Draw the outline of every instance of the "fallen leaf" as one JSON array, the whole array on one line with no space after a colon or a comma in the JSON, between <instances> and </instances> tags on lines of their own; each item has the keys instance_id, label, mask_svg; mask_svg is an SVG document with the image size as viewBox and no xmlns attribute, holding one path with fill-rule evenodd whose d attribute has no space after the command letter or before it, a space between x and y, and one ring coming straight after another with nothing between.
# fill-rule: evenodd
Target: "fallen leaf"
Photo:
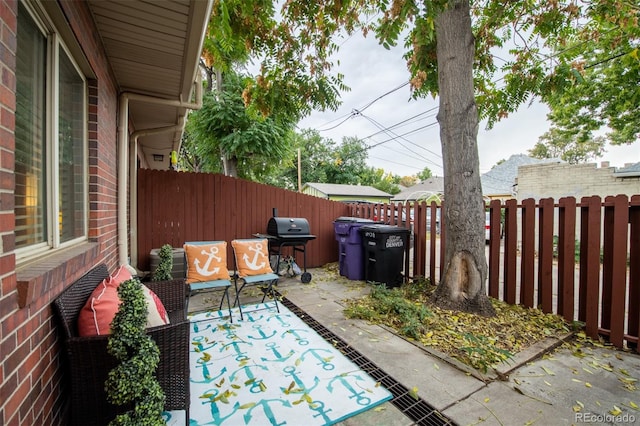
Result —
<instances>
[{"instance_id":1,"label":"fallen leaf","mask_svg":"<svg viewBox=\"0 0 640 426\"><path fill-rule=\"evenodd\" d=\"M414 386L410 392L409 393L410 396L417 400L419 399L418 392L418 388Z\"/></svg>"},{"instance_id":2,"label":"fallen leaf","mask_svg":"<svg viewBox=\"0 0 640 426\"><path fill-rule=\"evenodd\" d=\"M622 415L622 410L618 407L614 405L613 409L609 410L609 413L614 416L619 416L621 413Z\"/></svg>"},{"instance_id":3,"label":"fallen leaf","mask_svg":"<svg viewBox=\"0 0 640 426\"><path fill-rule=\"evenodd\" d=\"M592 386L589 382L585 382L585 386L588 388L592 388Z\"/></svg>"},{"instance_id":4,"label":"fallen leaf","mask_svg":"<svg viewBox=\"0 0 640 426\"><path fill-rule=\"evenodd\" d=\"M547 374L551 376L555 376L555 373L546 367L544 366L542 366L542 368Z\"/></svg>"}]
</instances>

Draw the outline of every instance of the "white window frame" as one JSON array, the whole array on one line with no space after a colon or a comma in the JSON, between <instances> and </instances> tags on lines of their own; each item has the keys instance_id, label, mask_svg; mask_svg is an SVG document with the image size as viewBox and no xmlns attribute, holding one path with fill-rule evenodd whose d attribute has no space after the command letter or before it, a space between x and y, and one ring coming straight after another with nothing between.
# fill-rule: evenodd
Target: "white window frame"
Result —
<instances>
[{"instance_id":1,"label":"white window frame","mask_svg":"<svg viewBox=\"0 0 640 426\"><path fill-rule=\"evenodd\" d=\"M46 198L45 220L47 224L47 230L46 241L15 249L17 263L25 262L54 250L62 249L88 241L89 206L88 195L89 180L88 163L88 110L89 106L87 78L80 68L76 59L45 12L36 2L24 1L22 3L46 40L47 46L47 54L45 102L46 127L43 144L46 148L46 158L42 161L46 166L45 182ZM83 96L84 102L82 122L83 147L82 182L83 227L82 235L64 242L60 242L59 215L60 211L59 190L59 153L60 147L58 138L59 130L59 95L60 51L64 51L83 83Z\"/></svg>"}]
</instances>

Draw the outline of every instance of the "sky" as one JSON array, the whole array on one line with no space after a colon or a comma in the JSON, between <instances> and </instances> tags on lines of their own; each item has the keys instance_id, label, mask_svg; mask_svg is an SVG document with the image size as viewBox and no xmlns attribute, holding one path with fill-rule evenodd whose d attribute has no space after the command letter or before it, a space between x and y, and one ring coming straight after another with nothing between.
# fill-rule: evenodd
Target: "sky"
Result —
<instances>
[{"instance_id":1,"label":"sky","mask_svg":"<svg viewBox=\"0 0 640 426\"><path fill-rule=\"evenodd\" d=\"M342 105L337 111L315 112L300 122L298 128L303 129L310 128L318 130L321 136L340 143L344 137L357 137L364 140L368 146L376 146L369 150L368 164L400 176L414 175L428 166L434 176L443 176L439 128L435 117L438 105L437 99L427 98L412 101L408 81L410 76L405 63L402 46L387 50L377 44L373 37L364 38L359 33L343 41L339 53L335 56L334 71L344 74L344 83L352 89L341 94ZM500 121L490 130L486 129L485 122L480 123L478 141L480 172L485 173L500 161L516 154L526 154L549 128L546 116L549 108L535 101L532 105L523 104L517 112ZM622 167L627 163L640 162L640 143L622 147L607 146L603 157L590 161L598 164L608 160L611 166ZM351 114L356 109L360 114ZM391 129L387 133L380 129Z\"/></svg>"}]
</instances>

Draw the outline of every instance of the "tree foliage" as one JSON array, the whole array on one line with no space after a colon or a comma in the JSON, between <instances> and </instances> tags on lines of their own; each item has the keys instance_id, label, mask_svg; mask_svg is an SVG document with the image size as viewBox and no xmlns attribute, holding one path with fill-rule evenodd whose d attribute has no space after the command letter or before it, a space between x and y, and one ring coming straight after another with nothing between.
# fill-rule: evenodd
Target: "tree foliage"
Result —
<instances>
[{"instance_id":1,"label":"tree foliage","mask_svg":"<svg viewBox=\"0 0 640 426\"><path fill-rule=\"evenodd\" d=\"M315 182L360 185L369 185L389 193L394 194L400 191L398 184L401 178L390 174L381 169L376 169L365 164L368 157L367 148L363 141L353 137L344 138L339 145L333 140L321 137L316 130L306 129L293 136L293 155L297 158L284 162L280 173L267 178L267 182L274 185L290 189L297 189L298 169L297 154L300 150L300 175L302 183Z\"/></svg>"},{"instance_id":2,"label":"tree foliage","mask_svg":"<svg viewBox=\"0 0 640 426\"><path fill-rule=\"evenodd\" d=\"M587 140L579 141L573 131L566 129L561 129L553 126L550 130L541 136L539 141L528 153L534 158L544 159L559 158L571 164L583 163L596 158L601 155L604 151L605 138L601 136L593 137Z\"/></svg>"},{"instance_id":3,"label":"tree foliage","mask_svg":"<svg viewBox=\"0 0 640 426\"><path fill-rule=\"evenodd\" d=\"M425 167L422 171L417 174L417 178L421 181L427 180L428 179L432 177L432 171L427 167Z\"/></svg>"},{"instance_id":4,"label":"tree foliage","mask_svg":"<svg viewBox=\"0 0 640 426\"><path fill-rule=\"evenodd\" d=\"M550 39L552 49L561 65L557 66L564 75L561 88L544 92L542 97L552 110L548 117L561 134L571 135L578 147L594 142L595 157L600 141L593 135L604 130L606 140L615 145L635 143L640 137L640 58L639 54L640 42L640 7L635 1L603 0L583 6L580 11L580 18L562 38Z\"/></svg>"},{"instance_id":5,"label":"tree foliage","mask_svg":"<svg viewBox=\"0 0 640 426\"><path fill-rule=\"evenodd\" d=\"M400 192L400 188L398 184L400 178L389 173L385 172L385 170L381 168L368 167L361 177L361 184L371 186L384 192L394 195Z\"/></svg>"},{"instance_id":6,"label":"tree foliage","mask_svg":"<svg viewBox=\"0 0 640 426\"><path fill-rule=\"evenodd\" d=\"M192 113L187 124L188 137L184 149L192 151L185 158L197 157L197 163L201 171L218 172L222 171L221 160L221 152L238 161L238 177L256 180L270 173L271 169L281 167L281 159L290 157L291 151L290 139L293 125L287 118L273 114L268 117L264 117L246 108L242 98L242 92L247 79L229 71L225 76L222 93L210 92L205 94L202 108Z\"/></svg>"}]
</instances>

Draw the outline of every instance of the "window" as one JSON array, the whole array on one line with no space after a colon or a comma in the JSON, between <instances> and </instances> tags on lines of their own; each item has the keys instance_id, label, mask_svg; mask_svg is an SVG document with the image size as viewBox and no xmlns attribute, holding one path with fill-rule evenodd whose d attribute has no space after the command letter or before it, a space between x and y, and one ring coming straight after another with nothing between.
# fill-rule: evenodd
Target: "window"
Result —
<instances>
[{"instance_id":1,"label":"window","mask_svg":"<svg viewBox=\"0 0 640 426\"><path fill-rule=\"evenodd\" d=\"M52 249L60 248L87 239L87 86L86 81L54 30L35 14L31 14L25 5L20 1L18 12L18 28L16 66L15 194L16 253L19 260Z\"/></svg>"}]
</instances>

